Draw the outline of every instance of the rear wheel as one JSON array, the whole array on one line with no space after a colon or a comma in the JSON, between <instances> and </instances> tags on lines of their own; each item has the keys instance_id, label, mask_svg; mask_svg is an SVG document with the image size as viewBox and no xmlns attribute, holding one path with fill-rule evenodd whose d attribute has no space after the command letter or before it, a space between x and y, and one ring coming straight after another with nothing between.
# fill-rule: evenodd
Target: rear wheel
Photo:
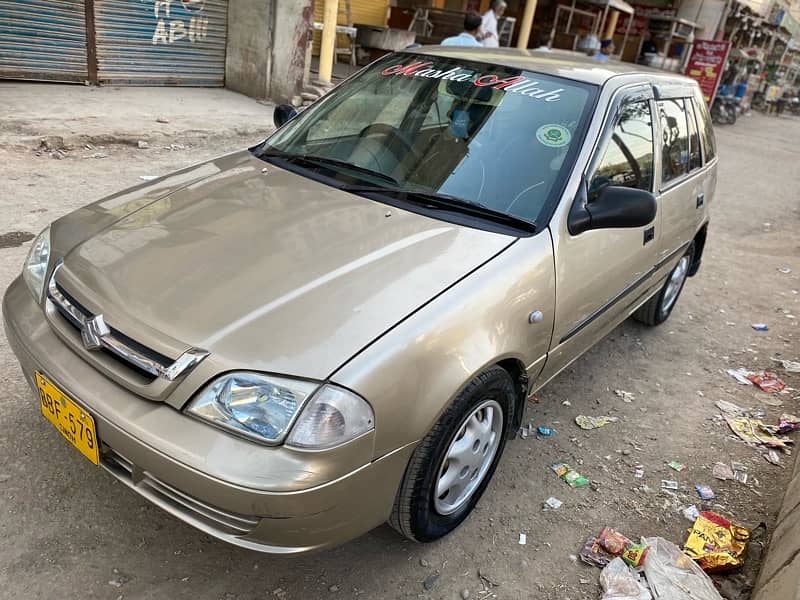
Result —
<instances>
[{"instance_id":1,"label":"rear wheel","mask_svg":"<svg viewBox=\"0 0 800 600\"><path fill-rule=\"evenodd\" d=\"M694 251L694 243L692 242L687 250L670 273L659 293L654 296L632 314L634 319L651 326L659 325L668 319L683 288L692 263Z\"/></svg>"},{"instance_id":2,"label":"rear wheel","mask_svg":"<svg viewBox=\"0 0 800 600\"><path fill-rule=\"evenodd\" d=\"M451 532L469 515L490 481L504 448L515 405L515 384L509 373L496 365L478 376L462 391L419 445L412 456L396 499L390 523L398 532L410 539L421 542L431 542Z\"/></svg>"}]
</instances>

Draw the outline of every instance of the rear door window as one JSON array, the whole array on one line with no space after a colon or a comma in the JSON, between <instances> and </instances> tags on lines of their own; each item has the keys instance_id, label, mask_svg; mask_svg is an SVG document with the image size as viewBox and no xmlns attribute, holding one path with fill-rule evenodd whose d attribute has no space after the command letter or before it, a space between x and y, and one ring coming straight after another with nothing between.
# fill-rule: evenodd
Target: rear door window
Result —
<instances>
[{"instance_id":1,"label":"rear door window","mask_svg":"<svg viewBox=\"0 0 800 600\"><path fill-rule=\"evenodd\" d=\"M716 155L715 139L710 116L708 109L699 91L698 90L693 102L702 141L705 160L706 164L713 159Z\"/></svg>"},{"instance_id":2,"label":"rear door window","mask_svg":"<svg viewBox=\"0 0 800 600\"><path fill-rule=\"evenodd\" d=\"M680 98L661 100L657 103L662 141L662 186L688 173L689 169L689 135L684 100Z\"/></svg>"},{"instance_id":3,"label":"rear door window","mask_svg":"<svg viewBox=\"0 0 800 600\"><path fill-rule=\"evenodd\" d=\"M694 109L690 98L684 99L687 115L689 134L689 172L702 167L702 153L700 143L700 137L698 133L698 128Z\"/></svg>"}]
</instances>

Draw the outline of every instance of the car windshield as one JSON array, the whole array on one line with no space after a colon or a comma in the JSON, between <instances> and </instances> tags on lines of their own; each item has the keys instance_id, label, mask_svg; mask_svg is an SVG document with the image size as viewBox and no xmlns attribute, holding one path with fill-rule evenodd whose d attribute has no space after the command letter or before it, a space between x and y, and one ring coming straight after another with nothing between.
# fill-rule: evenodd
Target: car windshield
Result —
<instances>
[{"instance_id":1,"label":"car windshield","mask_svg":"<svg viewBox=\"0 0 800 600\"><path fill-rule=\"evenodd\" d=\"M520 69L433 56L402 53L389 56L362 71L280 129L266 141L259 152L276 157L299 158L306 169L323 168L327 175L362 186L350 186L353 191L380 190L425 194L428 198L440 196L535 224L545 219L561 192L582 141L597 90L594 86Z\"/></svg>"}]
</instances>

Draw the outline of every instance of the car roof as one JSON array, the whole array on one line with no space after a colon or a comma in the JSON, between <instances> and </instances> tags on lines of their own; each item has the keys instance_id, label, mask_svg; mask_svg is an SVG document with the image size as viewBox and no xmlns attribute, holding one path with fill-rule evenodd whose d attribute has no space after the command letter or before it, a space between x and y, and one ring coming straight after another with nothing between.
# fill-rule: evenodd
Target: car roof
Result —
<instances>
[{"instance_id":1,"label":"car roof","mask_svg":"<svg viewBox=\"0 0 800 600\"><path fill-rule=\"evenodd\" d=\"M676 83L695 85L694 80L680 75L631 63L609 60L602 62L578 52L555 50L550 51L522 50L511 48L488 48L445 46L421 46L407 51L418 54L473 61L506 66L574 80L601 86L613 78L622 75L641 75L641 80L656 83Z\"/></svg>"}]
</instances>

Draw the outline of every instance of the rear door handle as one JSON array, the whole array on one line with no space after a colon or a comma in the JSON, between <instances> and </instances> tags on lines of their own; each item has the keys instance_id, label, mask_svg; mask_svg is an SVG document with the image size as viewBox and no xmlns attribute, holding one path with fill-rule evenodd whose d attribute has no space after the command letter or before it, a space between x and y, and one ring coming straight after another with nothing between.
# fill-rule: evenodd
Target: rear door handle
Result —
<instances>
[{"instance_id":1,"label":"rear door handle","mask_svg":"<svg viewBox=\"0 0 800 600\"><path fill-rule=\"evenodd\" d=\"M696 200L696 208L701 208L704 204L704 200L705 196L704 193L701 193L697 195Z\"/></svg>"}]
</instances>

